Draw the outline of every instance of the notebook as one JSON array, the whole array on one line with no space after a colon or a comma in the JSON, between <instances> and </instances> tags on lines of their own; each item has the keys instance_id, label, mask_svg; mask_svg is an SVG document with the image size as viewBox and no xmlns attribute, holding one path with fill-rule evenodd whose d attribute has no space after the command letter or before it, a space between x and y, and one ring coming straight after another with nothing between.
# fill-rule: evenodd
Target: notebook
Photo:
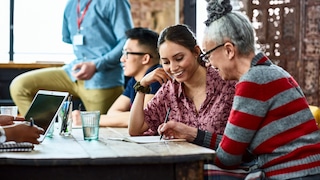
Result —
<instances>
[{"instance_id":1,"label":"notebook","mask_svg":"<svg viewBox=\"0 0 320 180\"><path fill-rule=\"evenodd\" d=\"M32 143L28 142L17 142L9 141L11 142L7 142L0 144L0 152L29 152L33 150L34 149L34 145Z\"/></svg>"},{"instance_id":2,"label":"notebook","mask_svg":"<svg viewBox=\"0 0 320 180\"><path fill-rule=\"evenodd\" d=\"M45 133L41 135L38 141L41 142L43 141L50 128L49 127L53 124L58 113L63 104L63 103L67 98L69 94L68 92L53 91L43 90L39 90L35 96L25 116L25 120L29 121L31 117L33 118L34 122L34 124L44 129Z\"/></svg>"}]
</instances>

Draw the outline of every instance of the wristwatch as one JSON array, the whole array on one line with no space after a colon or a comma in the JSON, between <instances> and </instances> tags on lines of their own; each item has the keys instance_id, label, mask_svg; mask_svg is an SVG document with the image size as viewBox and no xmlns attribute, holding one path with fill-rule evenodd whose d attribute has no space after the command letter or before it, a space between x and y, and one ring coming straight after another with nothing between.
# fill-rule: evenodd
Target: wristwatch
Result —
<instances>
[{"instance_id":1,"label":"wristwatch","mask_svg":"<svg viewBox=\"0 0 320 180\"><path fill-rule=\"evenodd\" d=\"M151 90L150 86L145 87L141 85L139 81L137 81L133 87L135 90L135 92L139 92L138 91L143 93L147 93L146 94L151 92Z\"/></svg>"},{"instance_id":2,"label":"wristwatch","mask_svg":"<svg viewBox=\"0 0 320 180\"><path fill-rule=\"evenodd\" d=\"M5 142L6 141L6 137L4 129L0 126L0 144Z\"/></svg>"}]
</instances>

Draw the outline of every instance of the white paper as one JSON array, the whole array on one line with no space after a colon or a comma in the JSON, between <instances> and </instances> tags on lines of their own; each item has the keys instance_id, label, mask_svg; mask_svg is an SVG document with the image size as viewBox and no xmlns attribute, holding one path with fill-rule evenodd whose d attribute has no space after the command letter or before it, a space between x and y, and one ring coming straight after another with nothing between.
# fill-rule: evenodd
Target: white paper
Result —
<instances>
[{"instance_id":1,"label":"white paper","mask_svg":"<svg viewBox=\"0 0 320 180\"><path fill-rule=\"evenodd\" d=\"M168 140L162 139L160 141L160 136L130 136L132 137L115 138L107 138L111 140L115 140L131 142L142 144L145 143L157 143L162 142L179 141L187 141L184 139L172 139Z\"/></svg>"}]
</instances>

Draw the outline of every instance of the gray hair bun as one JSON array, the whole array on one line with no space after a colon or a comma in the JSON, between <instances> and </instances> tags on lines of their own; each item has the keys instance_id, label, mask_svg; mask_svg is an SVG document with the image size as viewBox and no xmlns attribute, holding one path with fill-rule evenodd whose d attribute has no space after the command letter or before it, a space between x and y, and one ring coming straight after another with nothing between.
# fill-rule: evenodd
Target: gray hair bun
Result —
<instances>
[{"instance_id":1,"label":"gray hair bun","mask_svg":"<svg viewBox=\"0 0 320 180\"><path fill-rule=\"evenodd\" d=\"M208 12L207 18L208 18L205 22L206 26L208 26L214 21L220 18L228 13L232 11L232 7L230 3L230 0L205 0L208 2L207 7L207 14Z\"/></svg>"}]
</instances>

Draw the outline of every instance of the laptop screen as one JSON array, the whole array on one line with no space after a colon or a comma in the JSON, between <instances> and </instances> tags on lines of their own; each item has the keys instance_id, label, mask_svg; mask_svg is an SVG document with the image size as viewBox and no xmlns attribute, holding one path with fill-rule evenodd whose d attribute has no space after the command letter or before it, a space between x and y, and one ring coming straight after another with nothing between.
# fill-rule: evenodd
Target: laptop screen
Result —
<instances>
[{"instance_id":1,"label":"laptop screen","mask_svg":"<svg viewBox=\"0 0 320 180\"><path fill-rule=\"evenodd\" d=\"M63 102L65 101L68 96L68 92L64 92L50 91L40 90L35 96L30 107L29 108L28 112L26 114L25 118L27 121L32 117L34 120L34 124L44 129L45 133L43 137L40 137L39 141L42 142L50 126L54 121L57 115L58 111L61 107Z\"/></svg>"}]
</instances>

